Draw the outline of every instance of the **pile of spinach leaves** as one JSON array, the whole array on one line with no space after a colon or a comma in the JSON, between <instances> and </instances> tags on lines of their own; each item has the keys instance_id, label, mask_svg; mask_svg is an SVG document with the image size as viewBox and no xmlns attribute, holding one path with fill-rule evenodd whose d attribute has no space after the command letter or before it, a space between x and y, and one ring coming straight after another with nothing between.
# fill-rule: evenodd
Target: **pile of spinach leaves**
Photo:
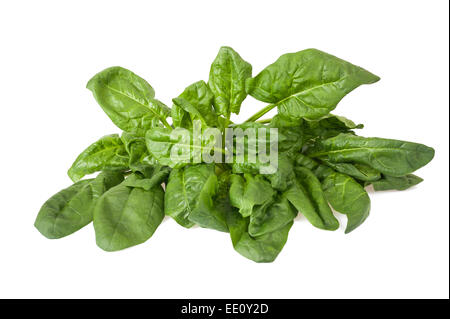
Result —
<instances>
[{"instance_id":1,"label":"pile of spinach leaves","mask_svg":"<svg viewBox=\"0 0 450 319\"><path fill-rule=\"evenodd\" d=\"M108 116L124 133L104 136L85 149L67 171L74 184L54 195L42 207L35 222L36 228L47 238L62 238L93 222L98 246L107 251L115 251L143 243L151 237L167 214L183 227L199 226L229 233L234 250L255 262L273 262L283 247L294 220L299 212L315 227L326 230L335 230L340 226L332 210L347 215L346 233L351 232L365 221L370 212L370 199L364 187L372 184L375 191L395 189L404 190L423 181L411 173L430 162L435 150L422 144L381 138L367 138L356 135L355 130L363 127L345 118L330 113L345 95L361 85L377 82L380 78L364 69L316 49L310 49L284 55L252 78L252 66L230 47L222 47L211 66L208 82L198 81L188 86L175 98L171 109L156 98L152 86L133 72L120 67L109 68L97 74L88 82L87 87ZM231 113L238 114L247 95L269 104L246 121L240 126L278 128L280 134L278 170L274 174L260 175L256 163L175 163L169 158L174 142L169 134L177 127L192 129L194 120L200 120L202 129L236 126L230 119ZM274 108L279 111L272 119L260 120L262 116ZM82 179L87 175L100 172L95 178Z\"/></svg>"}]
</instances>

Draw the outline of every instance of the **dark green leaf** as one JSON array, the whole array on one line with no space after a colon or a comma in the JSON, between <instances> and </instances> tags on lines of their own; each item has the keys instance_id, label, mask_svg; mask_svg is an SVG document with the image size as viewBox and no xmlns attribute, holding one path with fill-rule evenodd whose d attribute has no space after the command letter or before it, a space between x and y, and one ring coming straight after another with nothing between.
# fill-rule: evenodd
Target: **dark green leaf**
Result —
<instances>
[{"instance_id":1,"label":"dark green leaf","mask_svg":"<svg viewBox=\"0 0 450 319\"><path fill-rule=\"evenodd\" d=\"M214 229L219 231L228 232L225 213L219 209L215 205L213 198L216 194L218 185L217 176L213 174L208 177L208 178L202 187L198 196L195 202L195 207L189 215L188 220L202 227L207 228Z\"/></svg>"},{"instance_id":2,"label":"dark green leaf","mask_svg":"<svg viewBox=\"0 0 450 319\"><path fill-rule=\"evenodd\" d=\"M297 211L290 204L286 196L279 196L273 201L259 206L254 209L250 217L250 222L248 228L248 233L253 237L261 236L277 230L292 222L297 215Z\"/></svg>"},{"instance_id":3,"label":"dark green leaf","mask_svg":"<svg viewBox=\"0 0 450 319\"><path fill-rule=\"evenodd\" d=\"M298 119L302 118L317 119L327 114L334 109L340 100L347 94L362 84L369 84L380 80L377 76L359 67L333 56L315 49L309 49L294 53L284 54L274 63L268 66L255 77L247 80L246 87L248 93L259 100L277 105L279 113L291 118Z\"/></svg>"},{"instance_id":4,"label":"dark green leaf","mask_svg":"<svg viewBox=\"0 0 450 319\"><path fill-rule=\"evenodd\" d=\"M369 166L363 164L355 163L354 164L348 163L334 163L327 160L322 160L326 165L341 173L351 176L359 180L364 181L369 181L367 182L375 181L381 178L381 174L376 170Z\"/></svg>"},{"instance_id":5,"label":"dark green leaf","mask_svg":"<svg viewBox=\"0 0 450 319\"><path fill-rule=\"evenodd\" d=\"M293 223L293 222L288 223L287 225L273 232L261 236L253 237L249 235L248 230L249 218L244 218L235 210L230 210L227 214L227 221L228 227L234 248L238 253L247 258L256 262L273 262L281 251L287 241L288 233Z\"/></svg>"},{"instance_id":6,"label":"dark green leaf","mask_svg":"<svg viewBox=\"0 0 450 319\"><path fill-rule=\"evenodd\" d=\"M161 186L158 185L148 191L141 188L134 188L119 184L109 190L100 197L94 209L94 225L97 245L105 251L116 251L140 244L148 240L153 234L164 218L164 192Z\"/></svg>"},{"instance_id":7,"label":"dark green leaf","mask_svg":"<svg viewBox=\"0 0 450 319\"><path fill-rule=\"evenodd\" d=\"M194 224L188 219L189 215L196 206L199 197L206 182L211 175L214 175L214 166L209 164L198 164L179 169L173 169L170 174L168 184L167 182L165 197L165 214L172 217L176 222L185 227L190 227Z\"/></svg>"},{"instance_id":8,"label":"dark green leaf","mask_svg":"<svg viewBox=\"0 0 450 319\"><path fill-rule=\"evenodd\" d=\"M322 185L326 198L334 209L339 212L347 215L348 222L345 233L349 233L362 224L369 215L370 209L370 199L367 193L362 186L349 176L336 172L329 175L323 180Z\"/></svg>"},{"instance_id":9,"label":"dark green leaf","mask_svg":"<svg viewBox=\"0 0 450 319\"><path fill-rule=\"evenodd\" d=\"M318 228L326 230L335 230L339 227L339 223L333 214L328 204L320 182L314 174L308 169L304 167L296 167L296 173L297 177L294 184L286 191L285 196L294 206L297 210L305 216L312 225Z\"/></svg>"},{"instance_id":10,"label":"dark green leaf","mask_svg":"<svg viewBox=\"0 0 450 319\"><path fill-rule=\"evenodd\" d=\"M119 172L102 172L94 179L82 180L59 192L46 201L39 212L35 222L35 227L46 237L51 239L62 238L75 232L91 222L92 221L93 209L96 202L101 195L110 188L120 183L123 179L123 175Z\"/></svg>"},{"instance_id":11,"label":"dark green leaf","mask_svg":"<svg viewBox=\"0 0 450 319\"><path fill-rule=\"evenodd\" d=\"M308 150L309 156L330 161L336 163L340 163L353 162L368 165L384 174L394 176L402 176L410 173L416 170L430 162L434 156L434 149L421 144L390 139L374 138L368 138L346 134L341 134L335 137L317 142L314 147Z\"/></svg>"},{"instance_id":12,"label":"dark green leaf","mask_svg":"<svg viewBox=\"0 0 450 319\"><path fill-rule=\"evenodd\" d=\"M143 190L148 190L152 189L155 185L160 185L166 180L170 173L170 168L165 166L161 166L157 165L159 166L152 167L150 173L150 170L147 171L148 177L146 177L139 173L135 173L126 178L126 179L123 183L123 185L131 187L140 188L145 189Z\"/></svg>"},{"instance_id":13,"label":"dark green leaf","mask_svg":"<svg viewBox=\"0 0 450 319\"><path fill-rule=\"evenodd\" d=\"M269 182L268 182L260 175L254 176L250 174L244 174L245 179L239 175L231 175L230 179L231 183L230 192L230 199L233 206L239 208L240 214L244 217L249 217L255 205L261 205L270 202L275 194L275 192L272 188Z\"/></svg>"},{"instance_id":14,"label":"dark green leaf","mask_svg":"<svg viewBox=\"0 0 450 319\"><path fill-rule=\"evenodd\" d=\"M221 47L217 56L211 66L208 84L214 95L214 106L217 113L226 117L232 113L239 114L241 104L247 95L245 88L245 80L251 77L252 69L251 65L242 59L238 53L229 47Z\"/></svg>"},{"instance_id":15,"label":"dark green leaf","mask_svg":"<svg viewBox=\"0 0 450 319\"><path fill-rule=\"evenodd\" d=\"M373 186L375 191L394 190L405 190L422 182L423 179L413 174L409 174L405 176L396 177L385 175L380 179L371 183Z\"/></svg>"}]
</instances>

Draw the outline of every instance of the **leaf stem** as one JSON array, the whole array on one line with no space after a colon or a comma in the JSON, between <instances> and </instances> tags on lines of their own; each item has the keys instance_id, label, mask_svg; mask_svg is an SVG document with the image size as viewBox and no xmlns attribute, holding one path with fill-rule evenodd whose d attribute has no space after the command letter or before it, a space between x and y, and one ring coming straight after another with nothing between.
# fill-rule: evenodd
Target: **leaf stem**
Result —
<instances>
[{"instance_id":1,"label":"leaf stem","mask_svg":"<svg viewBox=\"0 0 450 319\"><path fill-rule=\"evenodd\" d=\"M245 121L244 123L249 122L253 122L260 118L262 116L267 113L275 107L276 107L276 104L270 104L268 105L256 113Z\"/></svg>"},{"instance_id":2,"label":"leaf stem","mask_svg":"<svg viewBox=\"0 0 450 319\"><path fill-rule=\"evenodd\" d=\"M270 119L264 119L255 121L255 122L263 124L270 123L272 120L272 118L268 118Z\"/></svg>"},{"instance_id":3,"label":"leaf stem","mask_svg":"<svg viewBox=\"0 0 450 319\"><path fill-rule=\"evenodd\" d=\"M171 125L169 124L165 118L160 117L161 122L168 128L172 129Z\"/></svg>"}]
</instances>

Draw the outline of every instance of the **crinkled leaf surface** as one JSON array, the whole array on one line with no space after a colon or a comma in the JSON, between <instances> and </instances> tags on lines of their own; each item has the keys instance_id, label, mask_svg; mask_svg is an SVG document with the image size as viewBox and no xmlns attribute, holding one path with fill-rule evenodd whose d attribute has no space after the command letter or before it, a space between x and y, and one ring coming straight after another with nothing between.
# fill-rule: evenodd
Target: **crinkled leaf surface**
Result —
<instances>
[{"instance_id":1,"label":"crinkled leaf surface","mask_svg":"<svg viewBox=\"0 0 450 319\"><path fill-rule=\"evenodd\" d=\"M334 109L340 100L347 94L360 85L373 83L379 80L377 76L359 67L324 52L314 49L307 49L300 52L284 54L275 62L267 67L256 76L246 81L246 89L249 94L259 100L277 105L279 113L287 117L298 119L302 118L317 119L327 114Z\"/></svg>"},{"instance_id":2,"label":"crinkled leaf surface","mask_svg":"<svg viewBox=\"0 0 450 319\"><path fill-rule=\"evenodd\" d=\"M240 55L230 47L221 47L217 56L211 66L208 85L214 95L214 106L217 114L227 116L232 113L239 114L241 104L247 95L245 88L245 80L251 77L252 72L252 68L250 64L242 59Z\"/></svg>"},{"instance_id":3,"label":"crinkled leaf surface","mask_svg":"<svg viewBox=\"0 0 450 319\"><path fill-rule=\"evenodd\" d=\"M402 176L413 172L431 161L434 156L434 150L422 144L396 140L379 138L368 138L346 134L342 134L329 139L318 141L315 146L308 150L309 156L330 161L336 163L342 163L353 162L367 165L375 169L384 174L394 176Z\"/></svg>"},{"instance_id":4,"label":"crinkled leaf surface","mask_svg":"<svg viewBox=\"0 0 450 319\"><path fill-rule=\"evenodd\" d=\"M86 148L75 160L68 172L69 177L75 182L79 181L83 176L102 170L123 169L127 169L129 164L129 157L124 144L118 134L112 134L103 137Z\"/></svg>"},{"instance_id":5,"label":"crinkled leaf surface","mask_svg":"<svg viewBox=\"0 0 450 319\"><path fill-rule=\"evenodd\" d=\"M93 77L87 84L87 88L92 91L95 98L101 107L114 123L121 129L128 132L134 132L140 135L144 135L146 130L153 126L153 122L154 118L164 122L167 117L170 113L170 109L161 102L154 98L155 93L152 87L143 79L129 70L119 67L111 67L100 72Z\"/></svg>"},{"instance_id":6,"label":"crinkled leaf surface","mask_svg":"<svg viewBox=\"0 0 450 319\"><path fill-rule=\"evenodd\" d=\"M173 218L176 222L185 227L191 227L194 223L189 220L189 215L196 206L199 197L205 184L210 176L214 174L214 165L208 164L198 164L189 166L179 169L173 169L170 174L166 188L165 199L165 214Z\"/></svg>"},{"instance_id":7,"label":"crinkled leaf surface","mask_svg":"<svg viewBox=\"0 0 450 319\"><path fill-rule=\"evenodd\" d=\"M120 183L123 179L123 175L119 172L110 171L112 172L102 172L94 179L82 180L61 191L54 195L44 203L39 212L35 222L35 226L45 237L53 239L65 237L75 232L91 222L93 214L93 209L96 202L101 195L110 188Z\"/></svg>"},{"instance_id":8,"label":"crinkled leaf surface","mask_svg":"<svg viewBox=\"0 0 450 319\"><path fill-rule=\"evenodd\" d=\"M351 177L341 173L336 172L329 175L323 180L322 185L326 198L335 210L346 215L348 220L345 233L349 233L362 224L369 215L370 209L370 199L367 193L363 187Z\"/></svg>"},{"instance_id":9,"label":"crinkled leaf surface","mask_svg":"<svg viewBox=\"0 0 450 319\"><path fill-rule=\"evenodd\" d=\"M153 234L164 218L164 192L161 186L158 185L148 191L141 188L134 188L119 184L109 190L101 196L94 208L94 225L97 245L105 251L116 251L140 244L148 240Z\"/></svg>"}]
</instances>

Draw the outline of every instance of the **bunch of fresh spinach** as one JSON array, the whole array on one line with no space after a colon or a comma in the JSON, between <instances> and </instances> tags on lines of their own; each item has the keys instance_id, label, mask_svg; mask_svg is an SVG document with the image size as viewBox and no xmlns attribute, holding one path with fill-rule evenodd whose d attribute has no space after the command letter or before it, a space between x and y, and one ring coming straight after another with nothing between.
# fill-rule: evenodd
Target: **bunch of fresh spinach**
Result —
<instances>
[{"instance_id":1,"label":"bunch of fresh spinach","mask_svg":"<svg viewBox=\"0 0 450 319\"><path fill-rule=\"evenodd\" d=\"M152 86L139 76L121 67L108 68L94 76L86 85L104 111L124 133L104 136L84 150L67 172L74 184L54 195L42 206L34 225L46 238L59 238L69 235L93 221L97 245L107 251L116 251L142 243L149 239L167 214L183 227L199 226L229 233L235 250L255 262L272 262L283 248L294 219L300 211L314 227L326 230L335 230L340 226L331 208L347 216L346 234L365 222L370 210L370 199L364 187L372 185L375 190L406 189L423 181L412 173L429 162L434 157L434 149L421 144L389 139L358 137L353 130L363 128L344 117L329 114L344 96L360 85L377 82L380 78L364 69L321 51L310 49L283 55L253 78L251 65L230 47L222 47L212 64L208 82L198 81L189 86L174 99L172 109L156 99ZM170 157L172 147L179 142L171 137L171 132L178 127L192 130L194 120L199 120L203 129L212 128L223 130L229 126L278 128L280 135L277 172L269 175L259 175L258 163L175 163ZM269 104L242 124L236 125L230 121L231 113L238 114L247 95ZM273 108L278 108L278 114L271 119L258 120ZM82 177L100 171L96 178L86 179Z\"/></svg>"}]
</instances>

